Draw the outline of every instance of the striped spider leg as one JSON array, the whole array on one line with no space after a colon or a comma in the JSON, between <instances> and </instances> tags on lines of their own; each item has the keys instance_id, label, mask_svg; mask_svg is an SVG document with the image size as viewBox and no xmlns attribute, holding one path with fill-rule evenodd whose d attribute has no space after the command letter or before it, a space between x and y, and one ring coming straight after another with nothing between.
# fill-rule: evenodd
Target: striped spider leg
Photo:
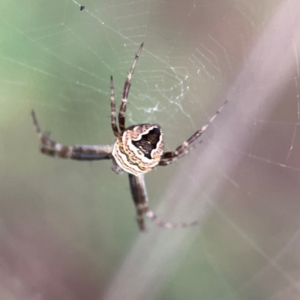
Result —
<instances>
[{"instance_id":1,"label":"striped spider leg","mask_svg":"<svg viewBox=\"0 0 300 300\"><path fill-rule=\"evenodd\" d=\"M220 114L225 105L228 103L227 99L211 119L203 126L198 130L189 138L185 141L173 151L168 152L164 152L159 163L160 166L166 166L186 155L193 146L193 145L200 137L206 130L210 124L214 121L218 114Z\"/></svg>"},{"instance_id":2,"label":"striped spider leg","mask_svg":"<svg viewBox=\"0 0 300 300\"><path fill-rule=\"evenodd\" d=\"M55 157L55 156L66 159L70 159L86 161L98 160L107 159L111 159L112 146L106 145L102 146L92 145L81 145L69 146L63 145L50 139L47 134L43 134L41 130L34 111L32 110L31 114L33 121L34 126L41 144L40 149L41 152L46 155Z\"/></svg>"},{"instance_id":3,"label":"striped spider leg","mask_svg":"<svg viewBox=\"0 0 300 300\"><path fill-rule=\"evenodd\" d=\"M142 43L139 48L135 56L133 63L127 76L126 80L124 84L122 102L120 106L118 118L120 132L118 129L116 122L116 106L114 92L114 86L113 77L112 75L110 81L111 99L111 122L112 128L114 135L118 138L124 133L125 127L125 116L127 104L127 101L131 85L131 79L135 69L138 59L143 48L144 43Z\"/></svg>"},{"instance_id":4,"label":"striped spider leg","mask_svg":"<svg viewBox=\"0 0 300 300\"><path fill-rule=\"evenodd\" d=\"M158 226L169 229L181 228L193 226L198 225L198 222L196 221L189 223L181 222L183 223L175 223L167 222L158 218L158 216L149 208L148 203L148 198L145 184L144 175L140 175L136 176L129 174L129 181L132 197L136 208L138 225L140 230L144 232L145 228L143 216L145 215Z\"/></svg>"},{"instance_id":5,"label":"striped spider leg","mask_svg":"<svg viewBox=\"0 0 300 300\"><path fill-rule=\"evenodd\" d=\"M138 226L141 231L145 231L144 215L151 219L157 225L164 228L174 228L192 226L198 222L173 224L159 219L150 209L148 205L148 198L144 179L144 175L158 165L163 166L168 165L174 161L183 157L204 132L210 124L221 111L225 104L221 107L210 121L199 130L194 133L188 140L171 152L164 152L164 146L163 135L160 125L156 124L137 124L125 128L125 117L127 102L131 85L131 81L136 65L144 44L142 43L137 52L123 87L123 96L118 115L118 124L116 116L116 105L114 91L114 84L113 77L110 78L111 127L116 140L113 145L83 145L67 146L51 140L47 134L43 134L41 130L34 112L31 113L34 126L41 144L40 150L44 154L50 156L83 161L87 161L108 159L112 159L112 170L118 174L125 172L128 173L131 193L136 210Z\"/></svg>"},{"instance_id":6,"label":"striped spider leg","mask_svg":"<svg viewBox=\"0 0 300 300\"><path fill-rule=\"evenodd\" d=\"M196 221L189 223L184 222L180 223L173 223L164 221L158 218L156 214L149 208L148 204L148 200L144 178L144 174L135 176L129 173L129 181L131 192L134 202L136 208L138 225L141 231L145 229L144 224L143 215L145 215L153 221L157 225L164 228L171 229L189 227L198 225L198 221ZM200 129L195 132L192 136L179 146L174 151L168 152L163 152L159 161L158 165L162 166L166 166L179 159L186 154L205 131L208 127L222 110L228 101L225 101L224 103L210 120Z\"/></svg>"}]
</instances>

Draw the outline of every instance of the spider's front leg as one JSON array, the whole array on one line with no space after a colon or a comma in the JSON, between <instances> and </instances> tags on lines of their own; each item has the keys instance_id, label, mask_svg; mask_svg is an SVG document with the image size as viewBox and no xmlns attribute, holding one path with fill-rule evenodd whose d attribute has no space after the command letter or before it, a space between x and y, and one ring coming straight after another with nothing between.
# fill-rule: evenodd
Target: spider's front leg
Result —
<instances>
[{"instance_id":1,"label":"spider's front leg","mask_svg":"<svg viewBox=\"0 0 300 300\"><path fill-rule=\"evenodd\" d=\"M198 130L189 138L185 141L173 151L168 152L164 152L159 163L160 166L165 166L170 164L176 160L181 158L182 157L186 154L187 154L193 143L199 139L200 137L214 120L228 102L227 99L224 103L215 114L202 128Z\"/></svg>"},{"instance_id":2,"label":"spider's front leg","mask_svg":"<svg viewBox=\"0 0 300 300\"><path fill-rule=\"evenodd\" d=\"M43 134L40 128L34 111L31 112L34 126L36 130L38 137L41 143L41 147L40 149L43 154L50 156L56 156L61 158L79 160L87 160L89 161L94 160L111 159L112 146L106 145L107 146L89 145L67 146L56 142L50 139L47 135Z\"/></svg>"},{"instance_id":3,"label":"spider's front leg","mask_svg":"<svg viewBox=\"0 0 300 300\"><path fill-rule=\"evenodd\" d=\"M139 48L136 54L131 68L127 76L126 80L124 84L123 93L122 102L120 106L118 119L119 123L119 126L121 134L124 132L125 128L125 115L127 103L127 101L130 89L131 83L131 79L135 69L138 59L143 48L144 43L142 43Z\"/></svg>"}]
</instances>

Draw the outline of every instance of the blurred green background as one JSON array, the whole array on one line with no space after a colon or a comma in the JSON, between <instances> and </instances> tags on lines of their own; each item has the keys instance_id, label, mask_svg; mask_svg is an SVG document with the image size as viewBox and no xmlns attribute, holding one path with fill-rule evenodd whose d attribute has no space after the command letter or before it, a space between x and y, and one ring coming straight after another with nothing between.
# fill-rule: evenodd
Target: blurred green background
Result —
<instances>
[{"instance_id":1,"label":"blurred green background","mask_svg":"<svg viewBox=\"0 0 300 300\"><path fill-rule=\"evenodd\" d=\"M0 191L0 299L190 299L222 300L253 299L299 299L300 293L298 282L299 272L300 184L299 87L298 42L299 30L297 1L236 1L232 0L154 1L86 1L82 4L74 0L30 1L2 0L0 15ZM39 143L29 114L34 109L43 130L51 131L51 138L65 144L114 144L114 139L110 125L109 76L114 75L116 98L119 105L125 78L141 41L146 43L133 77L128 106L126 124L159 123L164 130L167 150L174 149L210 118L227 98L230 102L203 137L203 141L185 158L167 168L158 168L145 176L150 206L164 219L176 222L200 220L200 227L170 231L158 228L148 222L148 233L140 234L135 222L135 211L130 194L127 176L113 174L110 161L94 162L79 162L47 157L39 154Z\"/></svg>"}]
</instances>

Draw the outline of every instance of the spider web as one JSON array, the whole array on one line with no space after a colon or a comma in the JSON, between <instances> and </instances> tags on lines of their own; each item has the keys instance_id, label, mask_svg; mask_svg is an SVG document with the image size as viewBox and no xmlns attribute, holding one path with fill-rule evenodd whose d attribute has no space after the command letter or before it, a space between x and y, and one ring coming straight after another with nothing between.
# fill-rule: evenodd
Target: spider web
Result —
<instances>
[{"instance_id":1,"label":"spider web","mask_svg":"<svg viewBox=\"0 0 300 300\"><path fill-rule=\"evenodd\" d=\"M0 103L1 202L0 299L202 299L299 299L300 160L299 101L299 0L272 1L197 0L131 1L52 0L28 1L3 0L0 14ZM227 98L229 103L203 136L202 142L187 157L166 168L159 168L146 176L150 206L164 219L176 222L199 220L200 228L166 231L148 223L149 231L146 235L137 235L127 178L110 172L110 162L85 163L51 159L37 154L38 143L29 116L30 109L35 109L43 130L51 130L52 139L68 144L112 144L114 140L110 125L109 76L114 75L117 102L120 103L124 81L141 41L145 44L132 80L125 124L158 123L163 127L167 150L172 150L208 121Z\"/></svg>"}]
</instances>

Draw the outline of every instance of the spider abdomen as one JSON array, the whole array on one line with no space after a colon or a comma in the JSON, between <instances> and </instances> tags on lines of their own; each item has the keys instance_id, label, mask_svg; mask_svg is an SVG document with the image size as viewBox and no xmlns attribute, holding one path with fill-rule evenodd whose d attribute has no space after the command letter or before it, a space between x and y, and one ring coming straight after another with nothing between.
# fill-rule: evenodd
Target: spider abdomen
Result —
<instances>
[{"instance_id":1,"label":"spider abdomen","mask_svg":"<svg viewBox=\"0 0 300 300\"><path fill-rule=\"evenodd\" d=\"M159 162L163 153L164 144L163 143L163 135L160 126L157 124L140 124L128 127L124 132L120 138L118 138L114 145L112 154L119 167L125 171L136 176L141 174L145 174L155 167Z\"/></svg>"}]
</instances>

